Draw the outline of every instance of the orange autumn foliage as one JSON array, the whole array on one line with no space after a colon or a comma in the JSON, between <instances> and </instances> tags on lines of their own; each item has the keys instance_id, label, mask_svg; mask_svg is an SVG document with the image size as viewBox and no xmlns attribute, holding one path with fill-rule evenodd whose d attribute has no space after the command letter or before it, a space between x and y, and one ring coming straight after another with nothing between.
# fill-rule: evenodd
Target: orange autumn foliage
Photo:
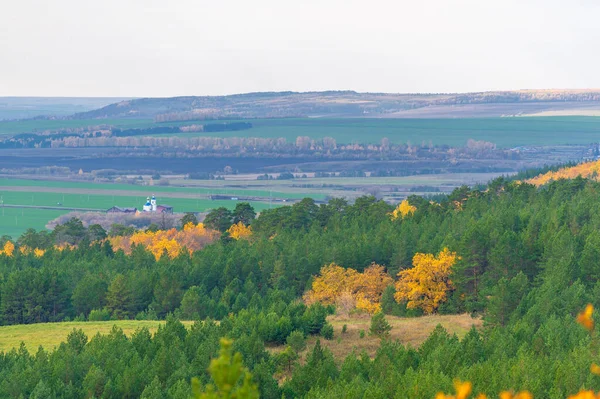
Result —
<instances>
[{"instance_id":1,"label":"orange autumn foliage","mask_svg":"<svg viewBox=\"0 0 600 399\"><path fill-rule=\"evenodd\" d=\"M594 321L592 317L594 309L593 305L589 304L588 304L584 310L584 311L580 312L577 317L577 322L589 331L593 331L594 329Z\"/></svg>"},{"instance_id":2,"label":"orange autumn foliage","mask_svg":"<svg viewBox=\"0 0 600 399\"><path fill-rule=\"evenodd\" d=\"M361 273L353 269L347 269L333 263L327 266L324 266L321 270L320 276L316 277L312 284L311 290L307 292L304 296L305 301L309 304L319 302L325 305L331 305L342 302L345 304L352 304L358 309L366 311L370 313L375 313L381 310L380 300L384 290L388 286L392 284L393 280L384 270L383 266L373 264Z\"/></svg>"},{"instance_id":3,"label":"orange autumn foliage","mask_svg":"<svg viewBox=\"0 0 600 399\"><path fill-rule=\"evenodd\" d=\"M396 291L395 298L397 302L407 301L407 308L412 309L417 308L421 308L425 313L430 314L435 312L441 303L445 301L447 293L452 287L452 283L449 278L451 270L457 259L456 253L444 248L436 257L432 254L417 253L413 258L413 268L401 271L398 275L399 279L396 284Z\"/></svg>"},{"instance_id":4,"label":"orange autumn foliage","mask_svg":"<svg viewBox=\"0 0 600 399\"><path fill-rule=\"evenodd\" d=\"M252 230L251 226L248 226L244 225L241 221L236 224L231 225L229 229L226 231L229 233L230 237L237 240L241 239L245 239L249 238L252 234Z\"/></svg>"},{"instance_id":5,"label":"orange autumn foliage","mask_svg":"<svg viewBox=\"0 0 600 399\"><path fill-rule=\"evenodd\" d=\"M126 254L130 254L132 245L142 245L154 255L158 261L165 252L171 258L178 256L185 247L190 253L201 249L206 245L218 237L218 233L212 230L206 229L202 223L196 225L189 223L181 230L174 229L153 231L139 231L129 236L120 236L110 237L109 240L114 250L123 250Z\"/></svg>"},{"instance_id":6,"label":"orange autumn foliage","mask_svg":"<svg viewBox=\"0 0 600 399\"><path fill-rule=\"evenodd\" d=\"M563 168L556 171L551 171L527 180L526 182L534 185L539 186L549 183L551 181L561 179L572 179L580 176L584 178L593 178L597 181L600 177L600 160L596 161L586 162L575 166Z\"/></svg>"},{"instance_id":7,"label":"orange autumn foliage","mask_svg":"<svg viewBox=\"0 0 600 399\"><path fill-rule=\"evenodd\" d=\"M417 209L416 207L409 204L408 200L405 199L398 205L390 215L391 219L392 220L396 220L399 218L403 219L408 216L413 214L416 210Z\"/></svg>"}]
</instances>

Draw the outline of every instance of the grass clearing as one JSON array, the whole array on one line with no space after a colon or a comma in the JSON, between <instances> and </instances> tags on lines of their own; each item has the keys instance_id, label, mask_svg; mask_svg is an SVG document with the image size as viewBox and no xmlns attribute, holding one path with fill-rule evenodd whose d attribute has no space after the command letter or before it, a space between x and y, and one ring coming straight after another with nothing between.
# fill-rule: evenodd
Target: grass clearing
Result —
<instances>
[{"instance_id":1,"label":"grass clearing","mask_svg":"<svg viewBox=\"0 0 600 399\"><path fill-rule=\"evenodd\" d=\"M364 351L373 358L380 345L380 339L368 335L370 324L370 316L364 314L347 317L331 316L327 318L334 328L334 337L331 341L320 337L310 337L307 341L307 349L300 354L303 361L306 357L307 353L311 350L317 339L321 340L321 345L331 350L336 360L340 362L349 354L354 351L358 354ZM402 344L417 347L425 341L438 324L442 325L450 334L457 334L461 339L473 325L478 328L482 326L482 319L474 318L467 314L460 315L435 315L412 318L404 318L386 315L386 319L392 327L390 334L391 340L399 340ZM271 352L278 352L284 349L284 345L270 348ZM342 333L343 324L347 325L347 333ZM360 338L360 331L366 332L364 338Z\"/></svg>"},{"instance_id":2,"label":"grass clearing","mask_svg":"<svg viewBox=\"0 0 600 399\"><path fill-rule=\"evenodd\" d=\"M164 325L165 321L148 321L126 320L120 320L116 321L88 322L67 322L4 326L0 327L0 351L7 352L14 348L18 348L23 341L27 349L34 353L40 345L49 351L58 346L61 342L65 342L68 335L73 329L82 330L90 339L98 333L102 335L110 333L114 325L121 329L128 337L137 330L144 327L148 328L151 333L156 332L160 324ZM182 323L187 327L192 325L193 321L183 321Z\"/></svg>"}]
</instances>

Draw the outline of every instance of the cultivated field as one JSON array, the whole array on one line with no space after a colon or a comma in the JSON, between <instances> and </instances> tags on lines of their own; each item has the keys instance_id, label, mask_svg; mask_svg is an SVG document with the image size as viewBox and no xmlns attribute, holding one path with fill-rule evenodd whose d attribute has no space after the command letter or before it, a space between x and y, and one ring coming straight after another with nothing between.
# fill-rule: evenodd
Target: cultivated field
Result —
<instances>
[{"instance_id":1,"label":"cultivated field","mask_svg":"<svg viewBox=\"0 0 600 399\"><path fill-rule=\"evenodd\" d=\"M251 130L213 133L198 132L194 133L181 133L176 135L183 136L196 135L226 137L261 137L274 138L283 137L292 142L299 136L306 136L316 139L332 137L339 143L377 143L386 136L392 143L407 143L418 144L430 142L435 145L464 146L468 139L483 140L496 143L500 147L510 148L515 146L536 145L586 144L597 141L600 134L600 117L570 116L568 117L530 117L439 119L378 119L356 118L342 119L320 118L290 119L268 119L248 120L253 126Z\"/></svg>"},{"instance_id":2,"label":"cultivated field","mask_svg":"<svg viewBox=\"0 0 600 399\"><path fill-rule=\"evenodd\" d=\"M430 142L435 145L464 146L468 139L491 141L502 147L538 145L587 144L598 141L600 131L600 118L591 116L546 117L467 118L407 119L348 118L344 119L324 118L250 119L245 121L253 124L252 129L241 131L180 133L173 134L179 136L243 137L284 138L292 143L299 136L308 136L314 139L333 137L339 144L360 143L379 143L382 138L386 137L393 143L407 143L418 144ZM162 126L176 126L211 123L216 121L197 121L154 123L151 119L87 119L85 120L44 120L10 121L0 122L0 135L7 135L56 129L108 125L123 128L138 128Z\"/></svg>"},{"instance_id":3,"label":"cultivated field","mask_svg":"<svg viewBox=\"0 0 600 399\"><path fill-rule=\"evenodd\" d=\"M63 214L67 213L67 211L41 209L29 208L25 209L21 208L14 208L0 207L0 236L4 235L8 235L16 239L18 237L29 228L33 228L37 230L44 229L47 222L58 217Z\"/></svg>"},{"instance_id":4,"label":"cultivated field","mask_svg":"<svg viewBox=\"0 0 600 399\"><path fill-rule=\"evenodd\" d=\"M54 130L68 128L84 128L92 126L108 125L123 128L139 128L153 125L152 119L88 119L84 120L31 120L9 121L0 121L0 135L10 135L22 133L42 132L46 130Z\"/></svg>"},{"instance_id":5,"label":"cultivated field","mask_svg":"<svg viewBox=\"0 0 600 399\"><path fill-rule=\"evenodd\" d=\"M227 182L220 180L184 180L182 175L172 180L169 176L165 176L171 185L178 185L178 187L153 185L155 186L118 183L102 183L56 180L40 180L0 178L0 193L4 187L9 187L13 190L28 191L33 187L37 188L54 189L60 188L62 193L66 189L83 193L95 193L99 191L116 192L138 192L142 195L161 194L168 197L203 196L219 194L237 196L248 196L282 198L304 198L305 194L294 192L281 192L261 188L264 184L254 184L250 182L245 183L241 186L236 182ZM148 175L144 183L148 184ZM22 190L19 188L28 188ZM249 187L251 185L256 188Z\"/></svg>"},{"instance_id":6,"label":"cultivated field","mask_svg":"<svg viewBox=\"0 0 600 399\"><path fill-rule=\"evenodd\" d=\"M19 348L22 341L28 350L34 353L41 346L48 350L55 348L62 342L66 341L68 335L73 329L82 330L90 339L97 334L109 334L114 325L121 329L128 337L137 330L146 327L153 334L158 328L158 326L165 323L164 321L150 321L121 320L117 321L89 322L67 322L4 326L0 327L0 351L9 351L14 348ZM187 326L191 326L194 322L188 321L181 322Z\"/></svg>"}]
</instances>

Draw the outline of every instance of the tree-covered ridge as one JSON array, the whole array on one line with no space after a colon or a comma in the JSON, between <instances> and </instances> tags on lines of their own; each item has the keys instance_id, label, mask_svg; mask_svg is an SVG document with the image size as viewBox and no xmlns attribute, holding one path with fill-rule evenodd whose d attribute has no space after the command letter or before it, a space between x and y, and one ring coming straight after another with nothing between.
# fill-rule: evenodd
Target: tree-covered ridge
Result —
<instances>
[{"instance_id":1,"label":"tree-covered ridge","mask_svg":"<svg viewBox=\"0 0 600 399\"><path fill-rule=\"evenodd\" d=\"M188 395L190 377L200 375L208 383L208 360L216 354L220 337L232 338L257 383L262 397L356 398L433 398L437 392L452 392L454 378L472 382L473 391L495 397L499 392L528 390L536 397L564 397L584 389L600 390L599 378L589 372L591 363L598 364L597 331L589 333L573 321L586 304L600 305L600 234L600 183L578 178L556 181L541 188L497 179L482 191L462 187L437 204L416 196L407 199L414 211L393 220L394 207L372 197L358 198L353 205L337 198L319 206L308 198L294 205L263 211L251 224L251 239L235 239L226 233L199 251L157 258L142 246L133 246L129 255L112 247L109 241L92 240L92 227L81 231L75 222L50 234L30 232L17 239L11 255L0 255L0 314L3 325L72 319L163 318L172 313L167 328L179 331L179 340L158 335L139 346L135 337L124 338L117 331L109 337L94 337L77 352L65 344L53 352L40 351L36 356L21 350L0 355L0 397L30 397L36 388L58 397L85 397L86 380L97 381L96 397L175 397L175 385ZM417 349L384 339L374 358L358 352L337 360L321 345L311 348L302 363L294 358L295 339L317 334L343 340L345 335L332 332L325 318L334 306L306 305L299 298L311 288L324 266L334 264L364 276L374 262L391 278L427 264L438 264L441 270L450 270L445 298L431 297L438 313L471 313L484 318L486 326L482 331L472 330L461 340L439 328ZM385 314L416 316L424 311L408 305L411 298L394 299L396 288L391 284L381 293L380 306ZM250 208L236 215L217 209L207 221L213 228L224 232L251 215ZM187 331L176 319L218 319L219 323L201 322ZM265 345L285 344L293 348L274 355L264 350ZM59 250L53 247L58 241L71 242L79 236L77 246ZM39 256L19 249L24 246L45 251ZM371 291L349 285L357 293L367 294ZM272 376L282 374L286 377L277 381ZM155 396L141 393L151 388Z\"/></svg>"}]
</instances>

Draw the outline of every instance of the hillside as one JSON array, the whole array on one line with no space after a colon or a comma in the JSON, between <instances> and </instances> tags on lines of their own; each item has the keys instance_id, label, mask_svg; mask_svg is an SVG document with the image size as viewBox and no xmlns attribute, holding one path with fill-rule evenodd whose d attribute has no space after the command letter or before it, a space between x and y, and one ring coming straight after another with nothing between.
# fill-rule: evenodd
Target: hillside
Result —
<instances>
[{"instance_id":1,"label":"hillside","mask_svg":"<svg viewBox=\"0 0 600 399\"><path fill-rule=\"evenodd\" d=\"M500 392L528 390L536 398L564 398L583 389L600 391L600 380L596 375L599 344L593 321L593 307L600 307L600 243L597 193L600 183L592 180L558 180L543 189L498 178L482 190L460 187L438 202L413 195L395 207L369 196L356 199L352 205L337 197L319 205L310 199L256 213L244 205L231 212L221 208L210 212L203 221L208 228L222 232L220 238L192 254L168 252L158 259L140 239L159 232L145 231L130 253L115 249L110 242L131 236L124 228L112 228L110 241L101 226L85 226L75 218L49 233L29 231L14 241L4 239L0 255L0 320L23 335L26 324L92 319L165 319L165 326L153 335L145 330L133 334L114 330L101 337L79 332L69 333L64 344L53 349L12 351L1 357L0 397L37 397L33 391L51 392L45 397L98 397L189 398L192 377L198 377L203 387L212 381L207 369L218 352L221 338L233 339L232 349L251 373L262 398L434 398L438 392L451 392L454 380L470 381L474 392L497 398ZM190 328L176 320L206 320ZM178 230L162 232L176 238Z\"/></svg>"},{"instance_id":2,"label":"hillside","mask_svg":"<svg viewBox=\"0 0 600 399\"><path fill-rule=\"evenodd\" d=\"M0 97L0 121L45 117L62 117L81 112L91 111L108 105L117 102L130 99L131 98L103 97Z\"/></svg>"},{"instance_id":3,"label":"hillside","mask_svg":"<svg viewBox=\"0 0 600 399\"><path fill-rule=\"evenodd\" d=\"M73 115L74 119L117 118L155 118L157 122L206 119L308 117L382 117L405 118L442 117L486 117L543 114L576 115L597 115L600 111L600 90L530 90L495 92L431 94L358 93L353 91L297 92L270 92L239 94L223 96L198 96L163 98L147 98L118 102L93 111L83 112Z\"/></svg>"}]
</instances>

